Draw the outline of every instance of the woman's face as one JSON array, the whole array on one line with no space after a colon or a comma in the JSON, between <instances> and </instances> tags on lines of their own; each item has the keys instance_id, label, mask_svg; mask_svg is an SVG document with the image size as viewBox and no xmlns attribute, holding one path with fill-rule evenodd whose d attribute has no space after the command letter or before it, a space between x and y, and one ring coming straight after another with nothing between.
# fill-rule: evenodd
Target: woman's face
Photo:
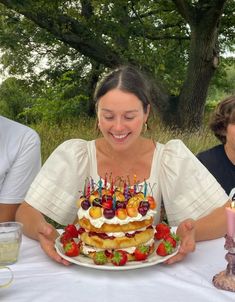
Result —
<instances>
[{"instance_id":1,"label":"woman's face","mask_svg":"<svg viewBox=\"0 0 235 302\"><path fill-rule=\"evenodd\" d=\"M103 96L99 99L98 106L98 118L99 128L103 135L106 140L110 143L113 148L118 150L125 149L131 146L136 140L140 135L142 128L144 124L147 120L149 112L149 105L148 108L147 113L144 113L142 102L134 94L122 91L118 89L113 89L108 92Z\"/></svg>"}]
</instances>

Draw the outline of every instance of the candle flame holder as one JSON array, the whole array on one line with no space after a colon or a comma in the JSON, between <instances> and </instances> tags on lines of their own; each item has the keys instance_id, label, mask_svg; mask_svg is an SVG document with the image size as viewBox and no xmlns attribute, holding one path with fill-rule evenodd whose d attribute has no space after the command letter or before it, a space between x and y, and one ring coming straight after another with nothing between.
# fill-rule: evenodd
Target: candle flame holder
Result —
<instances>
[{"instance_id":1,"label":"candle flame holder","mask_svg":"<svg viewBox=\"0 0 235 302\"><path fill-rule=\"evenodd\" d=\"M231 211L229 215L229 211L232 209L233 211L235 208L235 204L234 200L231 204L229 209L225 209L227 210L227 214L228 232L225 237L225 243L224 248L228 251L225 256L225 258L228 263L226 269L217 274L213 277L212 281L215 287L219 289L235 292L235 250L234 221L234 215L232 218L231 213ZM233 216L235 213L234 211Z\"/></svg>"}]
</instances>

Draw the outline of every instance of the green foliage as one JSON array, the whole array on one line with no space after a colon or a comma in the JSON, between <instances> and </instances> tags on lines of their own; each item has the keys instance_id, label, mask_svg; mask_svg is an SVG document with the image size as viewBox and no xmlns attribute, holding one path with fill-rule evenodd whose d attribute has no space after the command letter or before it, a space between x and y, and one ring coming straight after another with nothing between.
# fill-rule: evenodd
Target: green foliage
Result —
<instances>
[{"instance_id":1,"label":"green foliage","mask_svg":"<svg viewBox=\"0 0 235 302\"><path fill-rule=\"evenodd\" d=\"M52 123L60 123L65 120L82 115L86 115L88 110L88 97L80 93L76 83L73 78L73 72L67 72L62 75L59 82L57 80L57 85L49 84L47 86L39 84L37 89L31 85L30 81L17 79L12 77L4 81L0 87L0 108L1 114L15 120L22 121L28 123L43 121L46 121Z\"/></svg>"},{"instance_id":2,"label":"green foliage","mask_svg":"<svg viewBox=\"0 0 235 302\"><path fill-rule=\"evenodd\" d=\"M27 81L18 79L12 77L7 79L2 83L0 91L0 110L1 114L9 118L16 120L20 120L19 116L22 111L31 106L31 95L30 88L28 85Z\"/></svg>"}]
</instances>

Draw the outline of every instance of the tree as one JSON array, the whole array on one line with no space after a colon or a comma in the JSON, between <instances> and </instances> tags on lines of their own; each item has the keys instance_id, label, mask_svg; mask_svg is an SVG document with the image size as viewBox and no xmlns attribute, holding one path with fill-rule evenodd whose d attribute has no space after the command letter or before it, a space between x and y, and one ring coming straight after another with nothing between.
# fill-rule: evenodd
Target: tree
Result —
<instances>
[{"instance_id":1,"label":"tree","mask_svg":"<svg viewBox=\"0 0 235 302\"><path fill-rule=\"evenodd\" d=\"M67 58L65 54L66 50L79 66L83 68L92 80L91 88L98 75L106 68L111 68L129 62L138 66L153 76L155 85L154 96L154 103L166 123L177 126L183 129L194 129L200 127L202 120L207 93L210 82L219 65L220 43L226 47L234 41L232 22L228 19L235 7L233 0L198 0L193 1L185 0L157 1L149 0L127 1L123 0L115 1L98 1L94 0L68 1L61 0L51 1L40 0L36 2L32 0L15 1L11 0L0 0L7 9L2 22L7 20L10 26L2 25L2 48L9 51L9 49L22 49L18 43L27 40L26 46L32 50L34 46L40 44L43 50L55 52L62 50L63 59ZM19 30L20 34L16 38L17 43L7 40L7 32L3 31L10 28ZM11 66L17 67L17 63ZM23 54L28 52L24 49ZM37 40L33 39L37 35Z\"/></svg>"}]
</instances>

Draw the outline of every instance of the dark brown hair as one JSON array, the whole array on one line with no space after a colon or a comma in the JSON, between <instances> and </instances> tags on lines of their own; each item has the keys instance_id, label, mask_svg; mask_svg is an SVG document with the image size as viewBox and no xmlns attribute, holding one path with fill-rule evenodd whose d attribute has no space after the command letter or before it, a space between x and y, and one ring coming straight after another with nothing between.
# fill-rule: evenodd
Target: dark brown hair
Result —
<instances>
[{"instance_id":1,"label":"dark brown hair","mask_svg":"<svg viewBox=\"0 0 235 302\"><path fill-rule=\"evenodd\" d=\"M131 93L138 97L138 98L142 103L144 112L146 113L148 105L151 103L150 98L151 98L150 87L148 83L147 77L146 77L136 68L132 66L126 65L128 66L122 66L114 70L105 77L97 86L94 96L94 100L97 106L99 99L103 96L109 91L113 89L117 88L123 91Z\"/></svg>"},{"instance_id":2,"label":"dark brown hair","mask_svg":"<svg viewBox=\"0 0 235 302\"><path fill-rule=\"evenodd\" d=\"M210 128L214 133L217 138L224 144L226 143L226 133L228 124L232 123L233 125L235 122L235 95L231 95L233 96L228 97L222 101L218 104L210 122Z\"/></svg>"}]
</instances>

